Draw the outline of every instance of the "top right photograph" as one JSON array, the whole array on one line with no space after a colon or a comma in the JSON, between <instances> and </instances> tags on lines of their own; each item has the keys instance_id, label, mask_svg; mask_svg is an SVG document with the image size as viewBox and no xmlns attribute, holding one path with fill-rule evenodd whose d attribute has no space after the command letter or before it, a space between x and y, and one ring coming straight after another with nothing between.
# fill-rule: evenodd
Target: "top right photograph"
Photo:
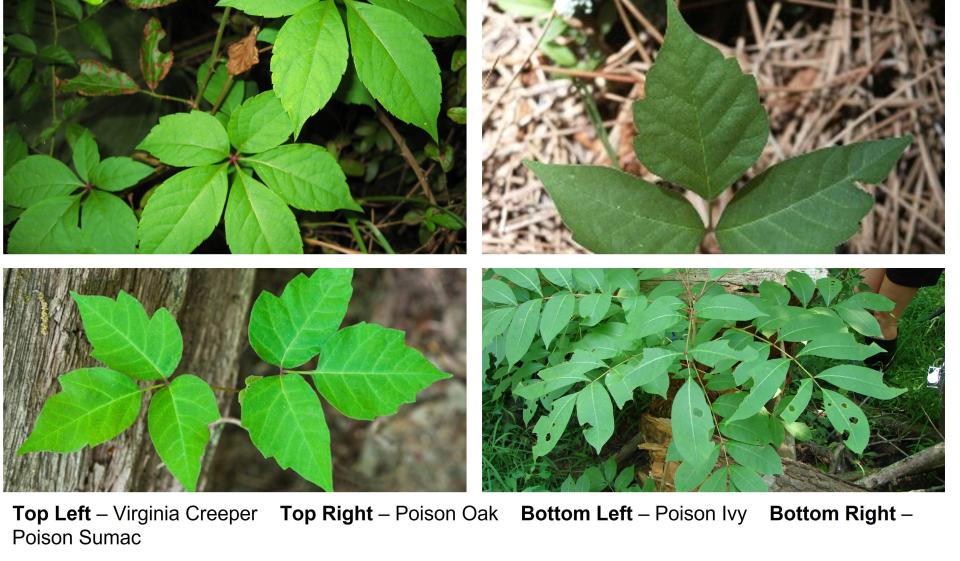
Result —
<instances>
[{"instance_id":1,"label":"top right photograph","mask_svg":"<svg viewBox=\"0 0 960 561\"><path fill-rule=\"evenodd\" d=\"M687 0L491 0L485 4L483 26L483 249L485 253L583 253L630 254L662 253L797 254L805 253L942 254L945 249L945 54L944 1L927 0Z\"/></svg>"}]
</instances>

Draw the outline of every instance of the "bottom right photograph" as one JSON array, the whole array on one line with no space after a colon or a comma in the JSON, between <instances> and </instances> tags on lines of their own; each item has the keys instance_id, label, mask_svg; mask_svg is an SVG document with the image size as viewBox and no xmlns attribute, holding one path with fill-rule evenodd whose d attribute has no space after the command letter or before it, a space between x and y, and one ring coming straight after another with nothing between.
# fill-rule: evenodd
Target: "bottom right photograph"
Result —
<instances>
[{"instance_id":1,"label":"bottom right photograph","mask_svg":"<svg viewBox=\"0 0 960 561\"><path fill-rule=\"evenodd\" d=\"M945 283L943 269L562 269L490 269L483 273L483 491L668 492L762 492L945 491L944 417Z\"/></svg>"}]
</instances>

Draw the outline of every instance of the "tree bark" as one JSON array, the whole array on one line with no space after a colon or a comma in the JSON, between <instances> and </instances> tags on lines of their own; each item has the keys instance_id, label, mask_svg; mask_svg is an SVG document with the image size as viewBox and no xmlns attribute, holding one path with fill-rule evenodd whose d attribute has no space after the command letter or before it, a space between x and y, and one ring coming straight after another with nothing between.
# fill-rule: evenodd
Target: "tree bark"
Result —
<instances>
[{"instance_id":1,"label":"tree bark","mask_svg":"<svg viewBox=\"0 0 960 561\"><path fill-rule=\"evenodd\" d=\"M870 489L874 489L894 482L906 476L927 472L944 467L945 463L945 443L941 442L897 462L882 468L857 481L858 484Z\"/></svg>"},{"instance_id":2,"label":"tree bark","mask_svg":"<svg viewBox=\"0 0 960 561\"><path fill-rule=\"evenodd\" d=\"M773 481L769 487L769 491L790 492L862 492L866 490L861 487L824 473L815 467L787 458L782 459L784 473L773 477Z\"/></svg>"},{"instance_id":3,"label":"tree bark","mask_svg":"<svg viewBox=\"0 0 960 561\"><path fill-rule=\"evenodd\" d=\"M215 386L237 387L240 377L238 358L245 345L247 315L253 290L254 270L156 269L6 269L4 273L4 491L169 491L182 489L157 457L147 431L146 415L149 399L145 399L135 424L116 438L102 445L67 454L33 453L18 457L15 452L28 436L46 399L61 390L56 377L74 369L99 365L90 355L92 348L84 336L79 311L68 293L94 294L114 297L121 289L140 299L149 315L164 306L176 317L184 339L183 357L175 373L194 373ZM221 412L225 414L236 394L216 391ZM218 431L214 432L203 463L207 467L216 448ZM206 473L202 472L197 489L205 487Z\"/></svg>"}]
</instances>

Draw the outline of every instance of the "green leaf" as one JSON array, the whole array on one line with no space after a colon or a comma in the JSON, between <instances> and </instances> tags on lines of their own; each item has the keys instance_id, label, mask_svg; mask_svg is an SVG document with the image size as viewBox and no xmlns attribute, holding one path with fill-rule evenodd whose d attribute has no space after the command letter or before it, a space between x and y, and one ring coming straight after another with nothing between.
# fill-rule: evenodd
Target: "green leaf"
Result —
<instances>
[{"instance_id":1,"label":"green leaf","mask_svg":"<svg viewBox=\"0 0 960 561\"><path fill-rule=\"evenodd\" d=\"M860 407L845 396L827 389L821 388L824 406L828 419L833 427L842 434L846 436L844 443L849 449L858 454L862 453L869 441L870 431L868 420Z\"/></svg>"},{"instance_id":2,"label":"green leaf","mask_svg":"<svg viewBox=\"0 0 960 561\"><path fill-rule=\"evenodd\" d=\"M11 34L4 37L4 43L26 54L33 55L37 55L37 48L34 40L27 36L20 34Z\"/></svg>"},{"instance_id":3,"label":"green leaf","mask_svg":"<svg viewBox=\"0 0 960 561\"><path fill-rule=\"evenodd\" d=\"M766 280L761 282L758 288L762 298L774 304L781 306L788 306L790 299L790 292L782 285L772 281Z\"/></svg>"},{"instance_id":4,"label":"green leaf","mask_svg":"<svg viewBox=\"0 0 960 561\"><path fill-rule=\"evenodd\" d=\"M281 468L291 468L302 477L328 491L333 491L330 438L321 403L317 395L299 373L263 377L248 377L246 388L240 393L241 423L247 430L253 443L266 459L273 457Z\"/></svg>"},{"instance_id":5,"label":"green leaf","mask_svg":"<svg viewBox=\"0 0 960 561\"><path fill-rule=\"evenodd\" d=\"M348 63L347 68L337 90L334 95L337 99L345 103L360 105L365 105L376 111L376 101L363 84L357 75L356 70L351 59Z\"/></svg>"},{"instance_id":6,"label":"green leaf","mask_svg":"<svg viewBox=\"0 0 960 561\"><path fill-rule=\"evenodd\" d=\"M543 395L569 387L579 382L588 382L592 380L584 375L590 371L607 367L600 357L594 353L580 350L575 352L569 361L538 371L537 376L543 381L542 386L532 387L536 382L526 385L527 389L523 391L516 389L514 393L528 399L536 399Z\"/></svg>"},{"instance_id":7,"label":"green leaf","mask_svg":"<svg viewBox=\"0 0 960 561\"><path fill-rule=\"evenodd\" d=\"M751 320L765 314L746 298L732 294L707 295L699 299L695 305L696 316L703 319L715 319L735 321Z\"/></svg>"},{"instance_id":8,"label":"green leaf","mask_svg":"<svg viewBox=\"0 0 960 561\"><path fill-rule=\"evenodd\" d=\"M826 334L843 332L845 328L843 322L838 315L828 308L818 308L806 309L791 307L785 309L789 311L786 323L780 329L780 337L783 341L794 342L808 341Z\"/></svg>"},{"instance_id":9,"label":"green leaf","mask_svg":"<svg viewBox=\"0 0 960 561\"><path fill-rule=\"evenodd\" d=\"M78 21L83 20L83 10L79 0L54 0L58 12L61 16L66 15Z\"/></svg>"},{"instance_id":10,"label":"green leaf","mask_svg":"<svg viewBox=\"0 0 960 561\"><path fill-rule=\"evenodd\" d=\"M38 202L51 197L60 197L68 195L84 184L65 164L49 156L43 155L31 155L14 164L4 177L4 204L23 208L27 208Z\"/></svg>"},{"instance_id":11,"label":"green leaf","mask_svg":"<svg viewBox=\"0 0 960 561\"><path fill-rule=\"evenodd\" d=\"M761 444L774 443L776 440L776 436L773 432L773 424L779 425L780 421L766 415L758 414L751 417L734 421L726 420L719 424L720 433L727 438L751 444ZM779 430L782 432L782 425Z\"/></svg>"},{"instance_id":12,"label":"green leaf","mask_svg":"<svg viewBox=\"0 0 960 561\"><path fill-rule=\"evenodd\" d=\"M87 18L80 21L77 25L77 29L80 36L84 43L98 53L108 59L112 59L112 49L108 38L102 26L94 19Z\"/></svg>"},{"instance_id":13,"label":"green leaf","mask_svg":"<svg viewBox=\"0 0 960 561\"><path fill-rule=\"evenodd\" d=\"M575 288L582 291L592 292L604 290L607 285L606 280L606 273L604 269L580 268L571 270L574 282Z\"/></svg>"},{"instance_id":14,"label":"green leaf","mask_svg":"<svg viewBox=\"0 0 960 561\"><path fill-rule=\"evenodd\" d=\"M857 308L862 308L875 311L886 312L893 311L895 304L892 300L879 294L871 292L861 291L852 295L842 302L838 303L838 306Z\"/></svg>"},{"instance_id":15,"label":"green leaf","mask_svg":"<svg viewBox=\"0 0 960 561\"><path fill-rule=\"evenodd\" d=\"M777 392L784 383L790 363L789 359L782 358L755 363L757 366L750 371L754 383L749 393L734 413L726 421L733 421L750 417L756 414Z\"/></svg>"},{"instance_id":16,"label":"green leaf","mask_svg":"<svg viewBox=\"0 0 960 561\"><path fill-rule=\"evenodd\" d=\"M159 390L151 399L148 414L148 428L154 447L168 469L187 491L195 491L201 468L201 461L210 436L209 425L221 417L215 396L209 385L197 376L190 374L176 376L170 385Z\"/></svg>"},{"instance_id":17,"label":"green leaf","mask_svg":"<svg viewBox=\"0 0 960 561\"><path fill-rule=\"evenodd\" d=\"M711 439L714 427L714 423L711 411L701 388L692 378L687 380L675 395L671 411L672 441L683 460L698 463L702 461L712 453L712 448L714 444Z\"/></svg>"},{"instance_id":18,"label":"green leaf","mask_svg":"<svg viewBox=\"0 0 960 561\"><path fill-rule=\"evenodd\" d=\"M817 379L831 383L839 388L855 392L870 397L883 400L889 400L902 394L907 390L900 388L892 388L884 384L882 372L861 366L846 364L832 367L816 375Z\"/></svg>"},{"instance_id":19,"label":"green leaf","mask_svg":"<svg viewBox=\"0 0 960 561\"><path fill-rule=\"evenodd\" d=\"M577 419L580 426L590 425L583 429L583 434L588 443L594 448L597 454L614 433L614 426L613 409L610 397L601 381L597 380L589 384L577 394Z\"/></svg>"},{"instance_id":20,"label":"green leaf","mask_svg":"<svg viewBox=\"0 0 960 561\"><path fill-rule=\"evenodd\" d=\"M389 9L402 15L425 35L433 37L465 36L465 27L452 0L370 0L375 5Z\"/></svg>"},{"instance_id":21,"label":"green leaf","mask_svg":"<svg viewBox=\"0 0 960 561\"><path fill-rule=\"evenodd\" d=\"M853 334L847 332L825 333L812 340L800 350L797 356L816 356L841 360L851 360L862 361L883 351L876 343L865 345L857 342Z\"/></svg>"},{"instance_id":22,"label":"green leaf","mask_svg":"<svg viewBox=\"0 0 960 561\"><path fill-rule=\"evenodd\" d=\"M809 441L813 439L813 434L809 426L802 422L786 422L784 425L785 430L791 434L797 441Z\"/></svg>"},{"instance_id":23,"label":"green leaf","mask_svg":"<svg viewBox=\"0 0 960 561\"><path fill-rule=\"evenodd\" d=\"M831 277L824 277L816 280L816 286L824 300L825 305L829 306L832 301L839 294L843 287L843 284L838 279Z\"/></svg>"},{"instance_id":24,"label":"green leaf","mask_svg":"<svg viewBox=\"0 0 960 561\"><path fill-rule=\"evenodd\" d=\"M811 277L806 273L801 271L788 271L785 276L787 285L797 298L802 307L806 307L812 298L816 288L815 284Z\"/></svg>"},{"instance_id":25,"label":"green leaf","mask_svg":"<svg viewBox=\"0 0 960 561\"><path fill-rule=\"evenodd\" d=\"M191 168L181 171L167 180L154 191L144 208L138 230L141 253L190 253L211 234L219 222L226 198L228 177L226 164Z\"/></svg>"},{"instance_id":26,"label":"green leaf","mask_svg":"<svg viewBox=\"0 0 960 561\"><path fill-rule=\"evenodd\" d=\"M300 10L317 2L314 0L218 0L217 7L233 7L249 15L273 18L292 15L296 13Z\"/></svg>"},{"instance_id":27,"label":"green leaf","mask_svg":"<svg viewBox=\"0 0 960 561\"><path fill-rule=\"evenodd\" d=\"M735 461L741 465L754 471L769 475L775 475L783 473L781 458L771 446L766 444L762 445L753 445L729 440L726 444L726 450Z\"/></svg>"},{"instance_id":28,"label":"green leaf","mask_svg":"<svg viewBox=\"0 0 960 561\"><path fill-rule=\"evenodd\" d=\"M91 170L95 168L100 162L100 155L98 145L91 132L86 128L78 126L74 128L68 128L67 135L67 139L72 151L72 162L80 178L84 181L89 181Z\"/></svg>"},{"instance_id":29,"label":"green leaf","mask_svg":"<svg viewBox=\"0 0 960 561\"><path fill-rule=\"evenodd\" d=\"M845 303L840 303L833 308L843 321L853 329L863 335L876 338L883 338L883 333L875 316L871 313L862 308L850 306Z\"/></svg>"},{"instance_id":30,"label":"green leaf","mask_svg":"<svg viewBox=\"0 0 960 561\"><path fill-rule=\"evenodd\" d=\"M63 47L58 45L47 45L42 47L38 51L37 58L43 63L54 65L59 65L74 66L76 62L70 52Z\"/></svg>"},{"instance_id":31,"label":"green leaf","mask_svg":"<svg viewBox=\"0 0 960 561\"><path fill-rule=\"evenodd\" d=\"M293 132L293 125L273 90L269 90L247 100L235 111L231 113L228 129L228 135L232 144L240 153L259 153L278 146L287 140Z\"/></svg>"},{"instance_id":32,"label":"green leaf","mask_svg":"<svg viewBox=\"0 0 960 561\"><path fill-rule=\"evenodd\" d=\"M487 309L483 311L483 346L485 348L497 337L505 332L510 324L517 308L515 307L499 308Z\"/></svg>"},{"instance_id":33,"label":"green leaf","mask_svg":"<svg viewBox=\"0 0 960 561\"><path fill-rule=\"evenodd\" d=\"M97 190L92 190L83 203L81 214L82 234L84 242L83 250L95 253L131 254L136 252L138 222L132 208L117 196Z\"/></svg>"},{"instance_id":34,"label":"green leaf","mask_svg":"<svg viewBox=\"0 0 960 561\"><path fill-rule=\"evenodd\" d=\"M100 189L113 192L124 190L135 185L153 173L155 168L128 157L109 157L99 162L92 170L90 176L90 182Z\"/></svg>"},{"instance_id":35,"label":"green leaf","mask_svg":"<svg viewBox=\"0 0 960 561\"><path fill-rule=\"evenodd\" d=\"M286 204L280 197L240 169L235 175L226 205L224 216L227 243L232 254L271 253L303 253L303 247L299 226L294 215Z\"/></svg>"},{"instance_id":36,"label":"green leaf","mask_svg":"<svg viewBox=\"0 0 960 561\"><path fill-rule=\"evenodd\" d=\"M546 280L556 286L570 290L574 290L574 277L571 269L567 268L541 268L540 272Z\"/></svg>"},{"instance_id":37,"label":"green leaf","mask_svg":"<svg viewBox=\"0 0 960 561\"><path fill-rule=\"evenodd\" d=\"M22 31L28 35L33 33L34 24L36 12L36 0L21 0L17 2L16 13L16 17Z\"/></svg>"},{"instance_id":38,"label":"green leaf","mask_svg":"<svg viewBox=\"0 0 960 561\"><path fill-rule=\"evenodd\" d=\"M748 347L740 350L732 348L729 341L725 339L716 339L693 347L690 352L696 361L710 367L714 367L719 363L723 361L749 361L756 357L756 352Z\"/></svg>"},{"instance_id":39,"label":"green leaf","mask_svg":"<svg viewBox=\"0 0 960 561\"><path fill-rule=\"evenodd\" d=\"M331 211L339 209L362 211L361 207L353 200L343 172L335 159L322 147L311 144L289 144L252 156L240 158L244 162L250 164L264 183L290 205L298 209L317 211Z\"/></svg>"},{"instance_id":40,"label":"green leaf","mask_svg":"<svg viewBox=\"0 0 960 561\"><path fill-rule=\"evenodd\" d=\"M509 269L499 268L494 270L495 273L507 279L517 285L542 295L541 286L537 269L530 268L524 269Z\"/></svg>"},{"instance_id":41,"label":"green leaf","mask_svg":"<svg viewBox=\"0 0 960 561\"><path fill-rule=\"evenodd\" d=\"M352 293L352 269L317 269L310 277L300 274L288 283L279 298L268 292L262 292L255 302L250 314L249 329L249 338L251 345L260 358L269 363L284 368L294 368L302 365L318 354L326 342L338 329L345 315Z\"/></svg>"},{"instance_id":42,"label":"green leaf","mask_svg":"<svg viewBox=\"0 0 960 561\"><path fill-rule=\"evenodd\" d=\"M209 103L211 107L215 105L220 97L224 95L220 108L216 116L224 127L228 124L227 116L244 101L245 93L245 82L236 79L225 94L221 93L227 88L227 83L230 77L225 64L215 64L213 75L210 75L209 62L203 62L197 72L197 88L200 89L206 78L207 82L203 90L203 99Z\"/></svg>"},{"instance_id":43,"label":"green leaf","mask_svg":"<svg viewBox=\"0 0 960 561\"><path fill-rule=\"evenodd\" d=\"M729 491L729 467L722 467L713 472L702 484L699 489L700 492L725 492Z\"/></svg>"},{"instance_id":44,"label":"green leaf","mask_svg":"<svg viewBox=\"0 0 960 561\"><path fill-rule=\"evenodd\" d=\"M549 14L553 4L551 0L497 0L496 5L507 13L520 17L530 17L545 16Z\"/></svg>"},{"instance_id":45,"label":"green leaf","mask_svg":"<svg viewBox=\"0 0 960 561\"><path fill-rule=\"evenodd\" d=\"M729 473L730 483L735 486L738 491L745 492L764 492L768 491L767 485L761 477L756 472L741 465L733 465L728 468Z\"/></svg>"},{"instance_id":46,"label":"green leaf","mask_svg":"<svg viewBox=\"0 0 960 561\"><path fill-rule=\"evenodd\" d=\"M699 486L715 467L720 454L720 447L711 441L712 451L700 461L684 461L680 463L674 475L674 486L677 491L691 491L695 489Z\"/></svg>"},{"instance_id":47,"label":"green leaf","mask_svg":"<svg viewBox=\"0 0 960 561\"><path fill-rule=\"evenodd\" d=\"M542 415L537 421L533 430L538 440L534 445L532 451L534 459L547 455L553 450L565 431L567 427L577 401L579 394L570 394L559 398L553 402L549 415Z\"/></svg>"},{"instance_id":48,"label":"green leaf","mask_svg":"<svg viewBox=\"0 0 960 561\"><path fill-rule=\"evenodd\" d=\"M149 152L164 163L180 167L209 165L224 161L230 154L230 145L227 133L217 119L208 113L194 110L188 113L177 113L163 116L137 148Z\"/></svg>"},{"instance_id":49,"label":"green leaf","mask_svg":"<svg viewBox=\"0 0 960 561\"><path fill-rule=\"evenodd\" d=\"M725 59L719 50L699 38L683 19L673 0L667 2L667 32L656 61L647 73L644 99L636 101L633 106L636 129L635 148L638 158L650 171L666 180L690 189L707 199L713 199L744 174L760 155L769 135L768 118L760 102L755 78L742 72L735 58Z\"/></svg>"},{"instance_id":50,"label":"green leaf","mask_svg":"<svg viewBox=\"0 0 960 561\"><path fill-rule=\"evenodd\" d=\"M646 386L658 380L667 378L668 368L675 360L679 356L678 352L673 351L662 348L645 348L642 357L637 356L616 365L605 375L605 383L618 408L622 408L633 397L633 393L637 387Z\"/></svg>"},{"instance_id":51,"label":"green leaf","mask_svg":"<svg viewBox=\"0 0 960 561\"><path fill-rule=\"evenodd\" d=\"M796 421L806 408L812 396L813 382L812 378L806 378L800 382L796 393L786 405L779 416L788 424Z\"/></svg>"},{"instance_id":52,"label":"green leaf","mask_svg":"<svg viewBox=\"0 0 960 561\"><path fill-rule=\"evenodd\" d=\"M611 305L611 295L604 293L598 293L582 296L579 302L578 313L583 319L582 325L586 326L593 326L599 323L605 316Z\"/></svg>"},{"instance_id":53,"label":"green leaf","mask_svg":"<svg viewBox=\"0 0 960 561\"><path fill-rule=\"evenodd\" d=\"M82 250L82 235L78 226L80 205L80 195L58 196L45 199L32 205L23 212L10 232L7 249L9 253L76 253Z\"/></svg>"},{"instance_id":54,"label":"green leaf","mask_svg":"<svg viewBox=\"0 0 960 561\"><path fill-rule=\"evenodd\" d=\"M336 90L347 67L348 53L348 44L341 16L333 0L320 0L298 10L281 28L276 38L271 61L272 78L275 91L294 126L295 137L299 135L305 121L325 105Z\"/></svg>"},{"instance_id":55,"label":"green leaf","mask_svg":"<svg viewBox=\"0 0 960 561\"><path fill-rule=\"evenodd\" d=\"M638 338L659 334L676 325L684 319L674 304L675 298L667 296L656 299L648 306L639 311L635 310L627 315L628 328L631 336Z\"/></svg>"},{"instance_id":56,"label":"green leaf","mask_svg":"<svg viewBox=\"0 0 960 561\"><path fill-rule=\"evenodd\" d=\"M506 283L497 279L491 279L483 281L482 289L483 299L490 302L516 306L517 302L516 297L513 292Z\"/></svg>"},{"instance_id":57,"label":"green leaf","mask_svg":"<svg viewBox=\"0 0 960 561\"><path fill-rule=\"evenodd\" d=\"M553 295L546 303L543 308L540 320L540 334L545 346L548 348L550 343L557 334L562 332L570 322L573 316L576 304L574 295L568 291L562 291Z\"/></svg>"},{"instance_id":58,"label":"green leaf","mask_svg":"<svg viewBox=\"0 0 960 561\"><path fill-rule=\"evenodd\" d=\"M111 96L132 94L139 91L139 87L129 75L115 68L110 67L93 60L85 59L79 61L80 71L78 75L72 78L58 80L58 90L62 93L76 93L86 96Z\"/></svg>"},{"instance_id":59,"label":"green leaf","mask_svg":"<svg viewBox=\"0 0 960 561\"><path fill-rule=\"evenodd\" d=\"M599 166L571 165L555 165L526 161L525 165L532 170L543 183L577 242L595 253L693 253L699 246L705 231L702 221L692 206L681 197L616 169Z\"/></svg>"},{"instance_id":60,"label":"green leaf","mask_svg":"<svg viewBox=\"0 0 960 561\"><path fill-rule=\"evenodd\" d=\"M328 339L316 369L311 374L317 390L340 412L351 418L367 420L396 413L401 404L414 402L418 393L435 382L451 377L438 369L418 351L404 344L404 332L366 323L361 323L340 330Z\"/></svg>"},{"instance_id":61,"label":"green leaf","mask_svg":"<svg viewBox=\"0 0 960 561\"><path fill-rule=\"evenodd\" d=\"M518 362L526 353L533 341L538 329L542 299L535 299L523 303L518 307L506 334L506 356L508 364L512 365Z\"/></svg>"},{"instance_id":62,"label":"green leaf","mask_svg":"<svg viewBox=\"0 0 960 561\"><path fill-rule=\"evenodd\" d=\"M169 377L180 362L183 346L181 332L174 318L166 308L159 308L150 318L139 300L121 290L116 299L93 295L87 296L71 292L72 298L76 301L83 323L85 333L93 348L91 355L113 369L138 380L157 380Z\"/></svg>"},{"instance_id":63,"label":"green leaf","mask_svg":"<svg viewBox=\"0 0 960 561\"><path fill-rule=\"evenodd\" d=\"M17 455L38 451L71 452L79 450L86 446L96 446L115 437L132 425L139 413L141 401L141 392L134 381L120 373L106 368L85 368L68 372L58 378L63 391L52 396L45 402L30 435L17 451Z\"/></svg>"},{"instance_id":64,"label":"green leaf","mask_svg":"<svg viewBox=\"0 0 960 561\"><path fill-rule=\"evenodd\" d=\"M3 134L4 151L3 154L3 161L4 175L8 172L11 167L28 156L28 147L18 131L11 129Z\"/></svg>"},{"instance_id":65,"label":"green leaf","mask_svg":"<svg viewBox=\"0 0 960 561\"><path fill-rule=\"evenodd\" d=\"M145 25L143 32L143 40L140 47L139 62L141 71L148 88L155 91L159 84L168 74L173 64L174 56L172 52L162 53L159 48L160 42L167 36L159 19L151 17Z\"/></svg>"},{"instance_id":66,"label":"green leaf","mask_svg":"<svg viewBox=\"0 0 960 561\"><path fill-rule=\"evenodd\" d=\"M437 123L441 101L441 87L439 66L430 45L421 32L402 16L390 10L373 5L346 0L347 12L347 24L354 64L360 79L370 93L391 113L401 120L419 127L428 133L434 141L438 142Z\"/></svg>"},{"instance_id":67,"label":"green leaf","mask_svg":"<svg viewBox=\"0 0 960 561\"><path fill-rule=\"evenodd\" d=\"M884 180L904 150L913 141L911 136L866 142L819 150L778 163L754 178L739 191L720 217L716 233L721 248L727 253L831 253L858 230L860 220L873 208L873 197L857 187L854 182L878 183Z\"/></svg>"}]
</instances>

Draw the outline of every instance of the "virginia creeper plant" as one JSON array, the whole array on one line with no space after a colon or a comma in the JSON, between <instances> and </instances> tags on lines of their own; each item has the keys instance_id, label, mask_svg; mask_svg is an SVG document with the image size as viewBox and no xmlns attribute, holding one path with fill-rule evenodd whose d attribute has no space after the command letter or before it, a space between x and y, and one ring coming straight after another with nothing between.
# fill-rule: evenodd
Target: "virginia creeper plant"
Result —
<instances>
[{"instance_id":1,"label":"virginia creeper plant","mask_svg":"<svg viewBox=\"0 0 960 561\"><path fill-rule=\"evenodd\" d=\"M860 220L871 210L875 201L855 184L883 182L913 138L909 136L825 148L780 162L757 174L735 193L715 224L705 224L693 206L677 193L611 167L525 162L545 186L578 243L597 253L690 253L696 251L708 233L714 233L721 250L728 253L833 253L836 247L857 232ZM699 38L683 19L673 0L667 0L668 24L664 43L645 80L645 97L634 102L635 150L639 162L666 182L711 202L725 192L755 164L767 143L770 125L753 76L742 73L736 59L725 59L720 51Z\"/></svg>"},{"instance_id":2,"label":"virginia creeper plant","mask_svg":"<svg viewBox=\"0 0 960 561\"><path fill-rule=\"evenodd\" d=\"M672 437L666 461L680 462L673 483L677 490L727 491L766 491L764 477L783 473L778 449L788 433L798 440L811 439L811 429L800 417L810 408L822 409L834 430L852 452L862 455L870 440L870 425L854 394L882 400L892 399L905 391L884 385L882 373L863 366L862 361L882 351L878 345L858 342L858 335L881 337L879 325L871 311L892 311L894 302L875 293L858 292L840 301L841 281L830 276L813 281L805 272L792 271L786 274L786 286L764 280L753 294L730 294L717 281L725 272L717 270L710 281L688 282L683 271L615 269L493 269L486 272L483 287L483 337L485 369L495 397L507 393L523 406L523 420L537 437L531 451L534 459L550 455L562 438L583 438L598 455L616 431L637 431L635 426L615 426L615 411L646 394L670 400ZM571 435L567 428L575 412L581 435ZM833 365L812 371L809 356Z\"/></svg>"},{"instance_id":3,"label":"virginia creeper plant","mask_svg":"<svg viewBox=\"0 0 960 561\"><path fill-rule=\"evenodd\" d=\"M241 423L259 452L327 491L333 490L330 438L320 397L349 418L369 420L394 414L401 404L413 402L420 390L450 376L436 368L418 351L404 344L404 332L366 323L340 327L352 295L352 269L318 269L310 277L300 274L288 283L279 297L267 292L260 293L250 313L249 342L260 358L279 369L277 375L248 377L239 393ZM148 431L158 456L185 489L195 491L211 426L221 418L213 388L198 375L177 372L183 349L181 333L174 317L163 307L149 317L141 303L122 290L115 299L104 296L71 294L78 307L87 338L93 347L91 355L105 366L78 369L59 376L62 391L47 399L31 433L17 452L72 452L110 441L131 426L138 417L146 400ZM314 368L300 369L316 357Z\"/></svg>"}]
</instances>

